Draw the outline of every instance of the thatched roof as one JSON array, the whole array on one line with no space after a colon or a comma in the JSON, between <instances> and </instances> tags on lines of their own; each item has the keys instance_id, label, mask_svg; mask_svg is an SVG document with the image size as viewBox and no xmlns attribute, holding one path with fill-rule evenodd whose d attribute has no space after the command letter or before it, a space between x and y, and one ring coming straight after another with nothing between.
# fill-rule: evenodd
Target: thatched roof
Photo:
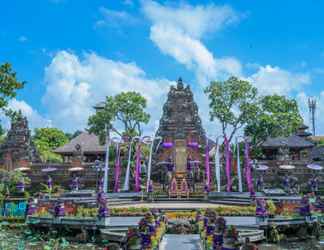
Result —
<instances>
[{"instance_id":1,"label":"thatched roof","mask_svg":"<svg viewBox=\"0 0 324 250\"><path fill-rule=\"evenodd\" d=\"M263 148L277 148L281 147L296 148L305 148L314 147L314 144L311 142L297 135L293 135L288 137L284 137L268 138L262 145Z\"/></svg>"},{"instance_id":2,"label":"thatched roof","mask_svg":"<svg viewBox=\"0 0 324 250\"><path fill-rule=\"evenodd\" d=\"M72 154L78 150L76 149L77 145L81 145L81 151L84 153L105 153L105 145L101 145L98 138L95 134L91 134L87 132L82 132L81 134L74 138L68 143L54 150L55 153L62 154Z\"/></svg>"}]
</instances>

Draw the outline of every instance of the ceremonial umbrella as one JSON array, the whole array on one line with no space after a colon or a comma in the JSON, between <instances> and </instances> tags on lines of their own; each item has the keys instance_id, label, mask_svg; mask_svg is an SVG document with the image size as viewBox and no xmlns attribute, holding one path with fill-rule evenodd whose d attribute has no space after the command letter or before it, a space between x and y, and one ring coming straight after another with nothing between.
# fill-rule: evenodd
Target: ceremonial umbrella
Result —
<instances>
[{"instance_id":1,"label":"ceremonial umbrella","mask_svg":"<svg viewBox=\"0 0 324 250\"><path fill-rule=\"evenodd\" d=\"M265 171L269 169L270 168L266 165L258 165L255 169L258 171Z\"/></svg>"},{"instance_id":2,"label":"ceremonial umbrella","mask_svg":"<svg viewBox=\"0 0 324 250\"><path fill-rule=\"evenodd\" d=\"M279 168L283 170L290 170L295 169L295 166L291 165L280 165Z\"/></svg>"},{"instance_id":3,"label":"ceremonial umbrella","mask_svg":"<svg viewBox=\"0 0 324 250\"><path fill-rule=\"evenodd\" d=\"M312 170L322 170L323 168L323 167L317 164L311 163L313 164L308 164L306 167Z\"/></svg>"},{"instance_id":4,"label":"ceremonial umbrella","mask_svg":"<svg viewBox=\"0 0 324 250\"><path fill-rule=\"evenodd\" d=\"M84 169L83 167L71 167L73 168L69 168L68 171L73 172L85 170Z\"/></svg>"},{"instance_id":5,"label":"ceremonial umbrella","mask_svg":"<svg viewBox=\"0 0 324 250\"><path fill-rule=\"evenodd\" d=\"M43 168L41 171L46 173L53 172L57 170L57 168L53 167L46 167L48 168Z\"/></svg>"},{"instance_id":6,"label":"ceremonial umbrella","mask_svg":"<svg viewBox=\"0 0 324 250\"><path fill-rule=\"evenodd\" d=\"M27 171L32 170L28 167L20 167L15 169L17 171Z\"/></svg>"},{"instance_id":7,"label":"ceremonial umbrella","mask_svg":"<svg viewBox=\"0 0 324 250\"><path fill-rule=\"evenodd\" d=\"M161 161L156 164L158 165L164 165L171 164L174 162L166 161Z\"/></svg>"}]
</instances>

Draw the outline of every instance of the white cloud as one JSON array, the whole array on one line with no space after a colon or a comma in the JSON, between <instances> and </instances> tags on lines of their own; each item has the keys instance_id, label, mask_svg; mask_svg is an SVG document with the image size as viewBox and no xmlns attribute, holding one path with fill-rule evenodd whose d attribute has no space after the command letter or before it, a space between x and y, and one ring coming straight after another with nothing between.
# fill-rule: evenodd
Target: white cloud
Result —
<instances>
[{"instance_id":1,"label":"white cloud","mask_svg":"<svg viewBox=\"0 0 324 250\"><path fill-rule=\"evenodd\" d=\"M230 6L218 6L211 4L205 6L201 5L193 6L187 4L183 4L176 7L168 6L164 6L156 2L147 0L149 1L143 1L143 8L144 12L154 25L161 25L169 27L174 27L193 38L198 39L202 38L207 33L217 31L221 29L225 26L239 20L239 16Z\"/></svg>"},{"instance_id":2,"label":"white cloud","mask_svg":"<svg viewBox=\"0 0 324 250\"><path fill-rule=\"evenodd\" d=\"M22 100L13 99L9 101L8 106L11 109L15 111L21 111L23 115L27 117L29 124L30 129L38 128L43 127L47 127L50 125L50 121L45 118L40 114L39 114L37 110L33 109L29 104ZM10 122L8 118L3 115L1 115L1 122L4 126L5 128L9 129L10 125Z\"/></svg>"},{"instance_id":3,"label":"white cloud","mask_svg":"<svg viewBox=\"0 0 324 250\"><path fill-rule=\"evenodd\" d=\"M168 6L164 6L152 1L143 1L143 11L152 23L150 31L150 38L163 53L172 57L185 66L196 73L197 80L200 84L204 85L212 79L226 77L230 75L241 76L241 65L239 61L233 57L215 58L213 54L204 46L200 39L205 35L211 32L217 31L228 24L238 20L238 15L229 6L216 6L212 4L205 6L199 6L182 5L176 8Z\"/></svg>"},{"instance_id":4,"label":"white cloud","mask_svg":"<svg viewBox=\"0 0 324 250\"><path fill-rule=\"evenodd\" d=\"M138 19L131 15L127 12L123 11L112 10L104 7L100 7L99 11L101 12L102 18L97 21L95 25L95 27L101 27L106 26L116 28L118 28L123 25L134 25L138 23L139 21Z\"/></svg>"},{"instance_id":5,"label":"white cloud","mask_svg":"<svg viewBox=\"0 0 324 250\"><path fill-rule=\"evenodd\" d=\"M303 86L310 83L310 75L303 73L293 73L278 67L275 67L268 65L264 66L260 66L257 72L248 77L247 79L258 88L259 92L263 95L269 94L273 94L288 95L295 91L299 91Z\"/></svg>"},{"instance_id":6,"label":"white cloud","mask_svg":"<svg viewBox=\"0 0 324 250\"><path fill-rule=\"evenodd\" d=\"M43 101L48 109L48 115L52 118L53 126L59 127L68 131L85 128L87 124L87 120L89 116L93 111L93 105L100 101L104 100L106 96L118 94L122 91L136 91L145 96L148 102L148 111L152 116L150 127L156 119L160 119L160 113L165 96L164 95L168 90L170 83L168 80L160 79L149 79L145 74L145 72L134 63L125 63L111 60L97 55L93 53L89 54L85 54L83 59L74 54L65 51L61 51L56 54L51 63L47 68L45 73L46 91Z\"/></svg>"}]
</instances>

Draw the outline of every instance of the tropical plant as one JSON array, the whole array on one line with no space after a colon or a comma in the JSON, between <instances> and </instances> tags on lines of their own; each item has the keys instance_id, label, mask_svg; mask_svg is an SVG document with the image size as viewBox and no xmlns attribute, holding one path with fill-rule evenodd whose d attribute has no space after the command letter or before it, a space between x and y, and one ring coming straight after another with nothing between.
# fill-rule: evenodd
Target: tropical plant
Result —
<instances>
[{"instance_id":1,"label":"tropical plant","mask_svg":"<svg viewBox=\"0 0 324 250\"><path fill-rule=\"evenodd\" d=\"M150 115L143 110L146 108L146 99L138 93L134 92L123 92L115 96L106 97L106 100L102 107L102 110L98 110L95 114L89 117L88 123L89 129L88 127L89 132L93 133L99 136L101 142L104 143L106 134L108 130L116 133L121 136L125 136L130 137L137 135L141 135L142 131L141 128L141 124L147 124L149 120ZM123 129L122 131L117 129L116 122L122 125Z\"/></svg>"},{"instance_id":2,"label":"tropical plant","mask_svg":"<svg viewBox=\"0 0 324 250\"><path fill-rule=\"evenodd\" d=\"M38 128L34 130L34 135L32 139L34 144L36 145L36 147L40 154L42 160L46 162L62 162L62 159L60 155L54 153L53 150L67 143L69 140L65 133L62 131L56 128Z\"/></svg>"},{"instance_id":3,"label":"tropical plant","mask_svg":"<svg viewBox=\"0 0 324 250\"><path fill-rule=\"evenodd\" d=\"M205 93L208 95L210 111L210 120L213 121L216 119L221 123L223 137L227 136L228 140L231 141L236 132L245 125L254 120L258 112L257 93L257 89L251 85L248 81L242 80L235 77L231 77L225 81L212 81L209 86L205 89Z\"/></svg>"},{"instance_id":4,"label":"tropical plant","mask_svg":"<svg viewBox=\"0 0 324 250\"><path fill-rule=\"evenodd\" d=\"M257 146L261 144L267 137L271 137L288 136L296 132L298 127L302 124L303 120L299 112L298 106L296 100L283 96L275 95L271 95L262 97L259 103L259 109L257 115L255 119L249 120L246 127L244 131L246 135L251 137L253 145Z\"/></svg>"}]
</instances>

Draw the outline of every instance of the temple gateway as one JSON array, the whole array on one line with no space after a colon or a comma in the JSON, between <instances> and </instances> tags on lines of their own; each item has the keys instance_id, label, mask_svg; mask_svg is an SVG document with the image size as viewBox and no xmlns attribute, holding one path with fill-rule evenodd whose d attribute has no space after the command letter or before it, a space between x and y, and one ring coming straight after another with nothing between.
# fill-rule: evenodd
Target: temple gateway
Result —
<instances>
[{"instance_id":1,"label":"temple gateway","mask_svg":"<svg viewBox=\"0 0 324 250\"><path fill-rule=\"evenodd\" d=\"M165 103L163 107L163 111L158 130L155 136L162 137L162 143L155 156L155 163L153 167L153 179L172 189L171 183L177 186L178 191L181 187L184 191L189 184L195 184L192 182L202 181L203 179L199 166L202 159L203 146L206 142L206 136L198 112L198 107L194 100L192 92L189 85L184 86L182 79L179 78L176 86L171 86ZM192 187L195 185L189 185Z\"/></svg>"}]
</instances>

